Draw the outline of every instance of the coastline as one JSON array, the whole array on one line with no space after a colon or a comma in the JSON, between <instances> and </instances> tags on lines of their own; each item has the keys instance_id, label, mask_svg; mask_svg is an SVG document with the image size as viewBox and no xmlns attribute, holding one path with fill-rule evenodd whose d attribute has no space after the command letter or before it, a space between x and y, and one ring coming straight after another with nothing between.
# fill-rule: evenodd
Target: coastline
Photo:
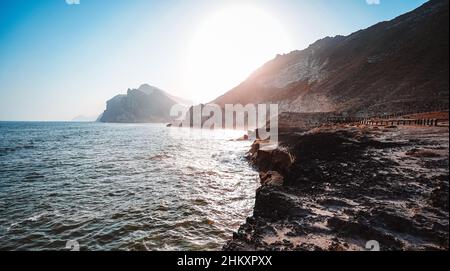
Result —
<instances>
[{"instance_id":1,"label":"coastline","mask_svg":"<svg viewBox=\"0 0 450 271\"><path fill-rule=\"evenodd\" d=\"M383 127L360 125L331 125L304 131L280 133L280 148L272 153L263 149L264 142L256 141L249 152L248 160L260 173L261 185L256 191L254 212L239 229L222 249L228 251L281 250L366 250L367 241L375 240L382 250L448 250L449 235L448 230L448 170L449 140L448 127L387 126Z\"/></svg>"}]
</instances>

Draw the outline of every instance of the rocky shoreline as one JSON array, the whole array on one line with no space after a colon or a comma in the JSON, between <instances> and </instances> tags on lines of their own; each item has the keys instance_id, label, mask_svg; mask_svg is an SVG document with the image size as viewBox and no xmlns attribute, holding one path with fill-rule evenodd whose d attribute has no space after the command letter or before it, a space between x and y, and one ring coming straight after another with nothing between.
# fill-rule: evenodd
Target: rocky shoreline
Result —
<instances>
[{"instance_id":1,"label":"rocky shoreline","mask_svg":"<svg viewBox=\"0 0 450 271\"><path fill-rule=\"evenodd\" d=\"M449 232L449 191L448 180L449 132L447 127L380 127L339 125L317 128L307 131L280 133L280 144L276 150L265 149L265 141L255 141L248 155L249 162L260 172L261 186L257 189L253 216L249 217L223 249L232 250L365 250L368 240L376 240L382 250L448 250Z\"/></svg>"}]
</instances>

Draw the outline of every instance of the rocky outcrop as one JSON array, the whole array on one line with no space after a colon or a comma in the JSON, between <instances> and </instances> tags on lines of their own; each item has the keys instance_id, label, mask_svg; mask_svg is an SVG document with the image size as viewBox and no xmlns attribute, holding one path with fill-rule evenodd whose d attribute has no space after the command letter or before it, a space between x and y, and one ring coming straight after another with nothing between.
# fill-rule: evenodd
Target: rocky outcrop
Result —
<instances>
[{"instance_id":1,"label":"rocky outcrop","mask_svg":"<svg viewBox=\"0 0 450 271\"><path fill-rule=\"evenodd\" d=\"M282 186L284 182L284 178L279 172L275 171L269 171L267 172L260 172L259 176L261 181L261 185L266 186Z\"/></svg>"},{"instance_id":2,"label":"rocky outcrop","mask_svg":"<svg viewBox=\"0 0 450 271\"><path fill-rule=\"evenodd\" d=\"M126 95L118 95L108 101L106 109L99 118L98 121L103 122L126 123L134 123L167 122L171 121L170 110L173 105L181 103L184 104L189 102L173 96L164 91L146 84L145 84L136 89L129 89Z\"/></svg>"},{"instance_id":3,"label":"rocky outcrop","mask_svg":"<svg viewBox=\"0 0 450 271\"><path fill-rule=\"evenodd\" d=\"M294 157L290 153L283 149L279 148L266 140L256 140L252 145L250 150L247 155L247 157L253 165L255 165L261 172L276 171L284 174L287 172L294 161Z\"/></svg>"},{"instance_id":4,"label":"rocky outcrop","mask_svg":"<svg viewBox=\"0 0 450 271\"><path fill-rule=\"evenodd\" d=\"M318 128L302 133L280 134L281 150L268 152L263 151L265 142L255 142L249 152L249 160L260 171L261 185L256 192L254 212L224 247L225 250L366 250L375 240L382 250L441 250L448 249L449 234L448 191L448 127L425 128L409 127L395 127L380 129L374 127L342 125ZM412 149L419 149L423 152L434 155L410 155ZM279 163L279 158L285 159L287 163Z\"/></svg>"},{"instance_id":5,"label":"rocky outcrop","mask_svg":"<svg viewBox=\"0 0 450 271\"><path fill-rule=\"evenodd\" d=\"M218 104L279 103L281 112L301 112L305 113L326 112L343 112L373 115L410 111L428 111L448 109L449 85L449 25L449 0L432 0L415 10L390 21L379 23L371 27L346 36L327 37L314 43L304 50L278 56L253 73L247 80L214 101Z\"/></svg>"}]
</instances>

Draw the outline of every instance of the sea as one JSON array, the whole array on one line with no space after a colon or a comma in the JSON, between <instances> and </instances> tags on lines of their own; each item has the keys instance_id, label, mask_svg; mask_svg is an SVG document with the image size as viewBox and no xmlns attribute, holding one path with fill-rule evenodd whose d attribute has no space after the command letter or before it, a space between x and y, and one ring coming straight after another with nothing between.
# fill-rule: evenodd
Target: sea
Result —
<instances>
[{"instance_id":1,"label":"sea","mask_svg":"<svg viewBox=\"0 0 450 271\"><path fill-rule=\"evenodd\" d=\"M234 140L244 135L243 131L221 130L204 130L184 128L169 128L162 124L115 124L71 122L0 122L0 250L63 250L76 249L92 251L104 250L148 251L187 250L192 251L219 250L253 211L255 191L259 185L258 174L245 159L245 153L249 150L251 142Z\"/></svg>"}]
</instances>

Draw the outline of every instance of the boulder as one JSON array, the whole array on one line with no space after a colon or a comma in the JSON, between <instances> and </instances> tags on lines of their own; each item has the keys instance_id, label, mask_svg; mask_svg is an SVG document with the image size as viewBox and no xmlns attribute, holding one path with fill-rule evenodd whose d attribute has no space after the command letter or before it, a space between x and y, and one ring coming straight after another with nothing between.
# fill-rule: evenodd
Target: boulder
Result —
<instances>
[{"instance_id":1,"label":"boulder","mask_svg":"<svg viewBox=\"0 0 450 271\"><path fill-rule=\"evenodd\" d=\"M270 170L276 171L284 175L289 169L293 163L294 159L292 155L288 152L284 150L278 149L274 149L268 148L270 149L262 148L260 147L256 153L254 157L254 164L262 171L272 171Z\"/></svg>"}]
</instances>

